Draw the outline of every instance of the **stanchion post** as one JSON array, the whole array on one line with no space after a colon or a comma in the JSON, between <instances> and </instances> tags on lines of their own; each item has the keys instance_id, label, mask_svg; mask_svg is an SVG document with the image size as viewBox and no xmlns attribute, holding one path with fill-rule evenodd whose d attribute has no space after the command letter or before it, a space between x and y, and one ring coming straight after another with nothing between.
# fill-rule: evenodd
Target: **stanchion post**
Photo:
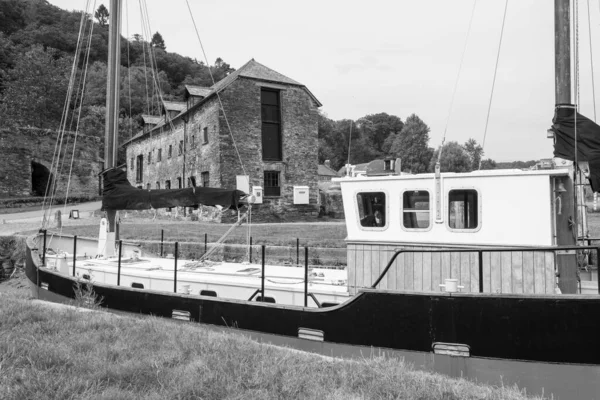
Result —
<instances>
[{"instance_id":1,"label":"stanchion post","mask_svg":"<svg viewBox=\"0 0 600 400\"><path fill-rule=\"evenodd\" d=\"M305 247L305 271L304 286L305 291L304 302L304 306L307 307L308 305L308 247Z\"/></svg>"},{"instance_id":2,"label":"stanchion post","mask_svg":"<svg viewBox=\"0 0 600 400\"><path fill-rule=\"evenodd\" d=\"M120 286L121 265L122 255L122 240L119 240L118 251L118 265L117 282L117 286Z\"/></svg>"},{"instance_id":3,"label":"stanchion post","mask_svg":"<svg viewBox=\"0 0 600 400\"><path fill-rule=\"evenodd\" d=\"M296 242L297 258L297 262L296 264L298 267L299 263L299 238L297 238Z\"/></svg>"},{"instance_id":4,"label":"stanchion post","mask_svg":"<svg viewBox=\"0 0 600 400\"><path fill-rule=\"evenodd\" d=\"M47 230L43 230L43 252L42 257L43 265L45 268L46 264L46 254L47 236ZM39 282L38 283L39 285Z\"/></svg>"},{"instance_id":5,"label":"stanchion post","mask_svg":"<svg viewBox=\"0 0 600 400\"><path fill-rule=\"evenodd\" d=\"M251 265L252 261L252 253L253 239L254 238L250 237L250 241L249 254L249 262Z\"/></svg>"},{"instance_id":6,"label":"stanchion post","mask_svg":"<svg viewBox=\"0 0 600 400\"><path fill-rule=\"evenodd\" d=\"M164 235L164 229L161 229L161 237L160 252L160 256L163 257L163 251Z\"/></svg>"},{"instance_id":7,"label":"stanchion post","mask_svg":"<svg viewBox=\"0 0 600 400\"><path fill-rule=\"evenodd\" d=\"M77 243L77 235L74 235L73 242L73 265L72 269L73 273L73 277L77 276L76 275L76 261Z\"/></svg>"},{"instance_id":8,"label":"stanchion post","mask_svg":"<svg viewBox=\"0 0 600 400\"><path fill-rule=\"evenodd\" d=\"M174 293L177 293L177 271L178 251L178 242L175 242L174 259Z\"/></svg>"},{"instance_id":9,"label":"stanchion post","mask_svg":"<svg viewBox=\"0 0 600 400\"><path fill-rule=\"evenodd\" d=\"M264 291L265 279L265 247L264 243L261 247L262 259L262 267L261 286L261 291L262 301L264 301L265 295Z\"/></svg>"}]
</instances>

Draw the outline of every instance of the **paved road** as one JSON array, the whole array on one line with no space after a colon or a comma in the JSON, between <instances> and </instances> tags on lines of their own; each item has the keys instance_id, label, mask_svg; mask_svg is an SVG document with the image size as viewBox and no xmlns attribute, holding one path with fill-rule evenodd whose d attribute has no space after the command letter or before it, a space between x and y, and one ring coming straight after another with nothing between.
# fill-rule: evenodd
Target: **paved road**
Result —
<instances>
[{"instance_id":1,"label":"paved road","mask_svg":"<svg viewBox=\"0 0 600 400\"><path fill-rule=\"evenodd\" d=\"M37 229L41 227L43 214L42 210L26 211L0 215L0 235L10 235L23 231ZM66 206L56 206L49 212L52 227L54 223L54 216L57 210L61 210L63 225L80 224L89 224L93 212L99 210L101 206L101 201L82 203ZM69 220L68 217L71 210L79 210L80 220Z\"/></svg>"}]
</instances>

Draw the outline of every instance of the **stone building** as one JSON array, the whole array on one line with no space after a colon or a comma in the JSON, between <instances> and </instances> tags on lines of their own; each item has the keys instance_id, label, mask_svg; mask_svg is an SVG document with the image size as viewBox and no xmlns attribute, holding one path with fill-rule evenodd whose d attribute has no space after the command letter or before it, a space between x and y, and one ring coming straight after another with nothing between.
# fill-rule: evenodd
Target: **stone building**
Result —
<instances>
[{"instance_id":1,"label":"stone building","mask_svg":"<svg viewBox=\"0 0 600 400\"><path fill-rule=\"evenodd\" d=\"M144 116L144 129L126 143L128 178L134 185L144 188L180 188L188 186L203 186L232 188L237 187L244 190L261 189L264 194L263 203L255 207L256 216L268 219L269 215L277 215L285 219L293 219L317 215L319 208L318 183L318 141L317 112L321 104L305 86L252 60L211 87L186 86L185 102L164 102L161 117ZM249 176L249 188L237 184L245 180L239 176ZM299 199L307 193L308 199Z\"/></svg>"}]
</instances>

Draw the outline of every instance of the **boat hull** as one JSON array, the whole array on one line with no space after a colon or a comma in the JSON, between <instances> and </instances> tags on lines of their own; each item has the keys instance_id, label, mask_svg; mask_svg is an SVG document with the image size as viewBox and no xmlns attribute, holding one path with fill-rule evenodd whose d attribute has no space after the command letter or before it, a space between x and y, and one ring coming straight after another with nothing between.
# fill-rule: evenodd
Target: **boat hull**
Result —
<instances>
[{"instance_id":1,"label":"boat hull","mask_svg":"<svg viewBox=\"0 0 600 400\"><path fill-rule=\"evenodd\" d=\"M330 356L363 358L372 355L399 357L419 368L497 385L517 385L531 393L552 395L556 398L596 398L600 392L600 324L596 317L600 312L600 298L573 295L553 296L523 296L515 295L418 293L370 290L362 292L347 302L335 307L316 309L161 292L98 284L94 284L94 291L102 300L102 306L114 310L188 320L205 324L213 329L231 330L269 343L285 345ZM42 299L61 302L73 301L75 279L43 267L36 252L28 246L26 271L34 295ZM462 355L439 354L433 349L436 344L448 344L451 350L462 349Z\"/></svg>"}]
</instances>

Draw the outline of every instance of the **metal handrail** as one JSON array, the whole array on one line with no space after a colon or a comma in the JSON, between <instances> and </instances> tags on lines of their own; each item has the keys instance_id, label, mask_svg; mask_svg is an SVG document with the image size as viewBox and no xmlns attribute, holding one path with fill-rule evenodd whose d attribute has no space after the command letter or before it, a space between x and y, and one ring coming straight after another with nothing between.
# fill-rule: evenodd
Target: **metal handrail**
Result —
<instances>
[{"instance_id":1,"label":"metal handrail","mask_svg":"<svg viewBox=\"0 0 600 400\"><path fill-rule=\"evenodd\" d=\"M469 249L452 249L426 250L404 249L396 250L394 254L379 277L371 287L372 289L376 289L377 286L387 273L398 256L399 255L405 253L478 253L479 265L479 292L483 294L483 253L502 252L532 252L549 251L554 252L564 250L595 250L597 255L600 256L600 247L590 246L558 246L556 247L523 247L503 248ZM598 292L600 295L600 275L598 281Z\"/></svg>"}]
</instances>

